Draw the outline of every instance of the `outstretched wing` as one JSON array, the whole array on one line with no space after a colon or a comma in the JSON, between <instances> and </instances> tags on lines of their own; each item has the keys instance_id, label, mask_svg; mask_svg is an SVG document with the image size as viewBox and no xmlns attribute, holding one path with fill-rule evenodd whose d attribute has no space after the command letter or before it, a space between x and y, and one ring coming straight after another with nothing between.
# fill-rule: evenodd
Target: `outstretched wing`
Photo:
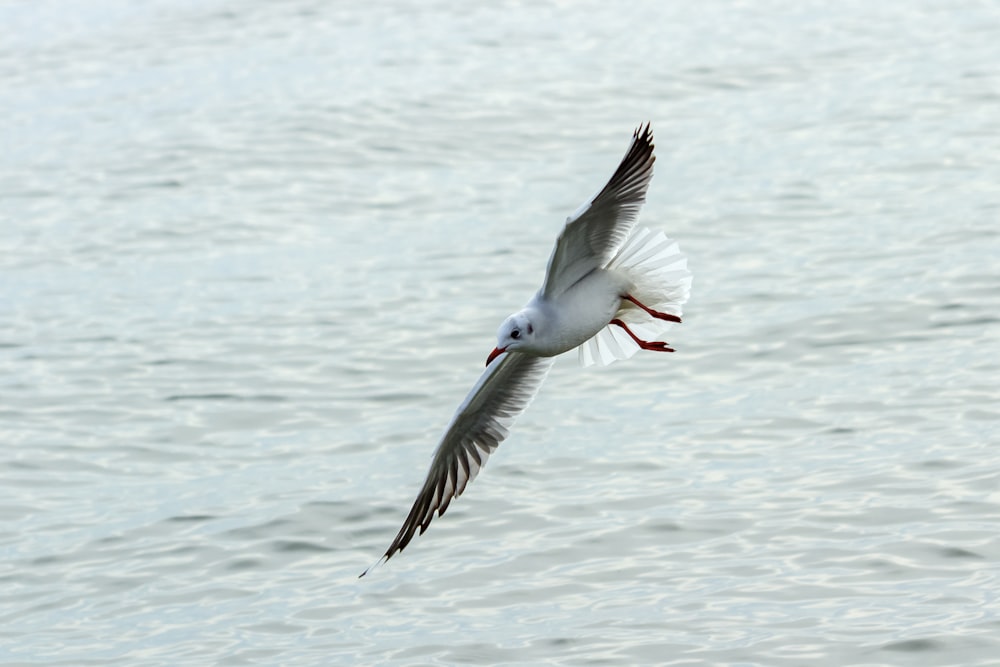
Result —
<instances>
[{"instance_id":1,"label":"outstretched wing","mask_svg":"<svg viewBox=\"0 0 1000 667\"><path fill-rule=\"evenodd\" d=\"M635 132L629 149L609 181L600 192L568 218L550 258L541 292L544 297L553 298L567 289L594 269L602 267L611 259L628 236L636 221L653 173L654 149L649 123L644 127L640 126Z\"/></svg>"},{"instance_id":2,"label":"outstretched wing","mask_svg":"<svg viewBox=\"0 0 1000 667\"><path fill-rule=\"evenodd\" d=\"M514 419L525 409L534 397L552 364L553 358L529 356L516 352L509 352L501 355L490 364L456 412L436 451L425 482L399 532L379 562L383 562L406 547L418 530L421 535L428 527L435 513L443 516L452 498L460 496L468 483L474 479L489 456L507 436Z\"/></svg>"}]
</instances>

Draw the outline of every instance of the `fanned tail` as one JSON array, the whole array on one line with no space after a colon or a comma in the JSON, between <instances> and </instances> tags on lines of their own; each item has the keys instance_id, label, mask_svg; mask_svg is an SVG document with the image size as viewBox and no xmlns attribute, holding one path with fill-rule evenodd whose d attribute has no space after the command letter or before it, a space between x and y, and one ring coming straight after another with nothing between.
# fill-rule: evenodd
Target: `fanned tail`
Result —
<instances>
[{"instance_id":1,"label":"fanned tail","mask_svg":"<svg viewBox=\"0 0 1000 667\"><path fill-rule=\"evenodd\" d=\"M626 274L634 285L630 295L651 309L681 317L682 306L689 298L692 276L687 267L687 258L680 251L677 243L659 231L637 228L606 267ZM604 365L632 357L640 348L621 327L608 325L579 347L579 359L582 366L597 364ZM624 301L615 317L626 323L637 336L645 340L659 340L672 323L653 318L629 301Z\"/></svg>"}]
</instances>

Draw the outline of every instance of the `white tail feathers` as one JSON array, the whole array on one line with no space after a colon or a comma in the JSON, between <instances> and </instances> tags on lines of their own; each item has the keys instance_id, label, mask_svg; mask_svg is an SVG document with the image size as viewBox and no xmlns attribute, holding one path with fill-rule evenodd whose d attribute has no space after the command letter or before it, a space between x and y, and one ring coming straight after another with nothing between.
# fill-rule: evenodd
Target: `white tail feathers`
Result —
<instances>
[{"instance_id":1,"label":"white tail feathers","mask_svg":"<svg viewBox=\"0 0 1000 667\"><path fill-rule=\"evenodd\" d=\"M647 228L637 228L606 267L624 273L633 285L630 295L651 309L678 316L682 314L682 306L689 298L692 276L687 269L687 259L680 251L677 243L658 231L652 231ZM597 364L604 365L632 357L640 348L622 328L615 325L608 325L579 347L579 359L582 366ZM671 325L669 321L654 318L629 301L623 301L616 318L622 320L641 339L650 341L658 340Z\"/></svg>"}]
</instances>

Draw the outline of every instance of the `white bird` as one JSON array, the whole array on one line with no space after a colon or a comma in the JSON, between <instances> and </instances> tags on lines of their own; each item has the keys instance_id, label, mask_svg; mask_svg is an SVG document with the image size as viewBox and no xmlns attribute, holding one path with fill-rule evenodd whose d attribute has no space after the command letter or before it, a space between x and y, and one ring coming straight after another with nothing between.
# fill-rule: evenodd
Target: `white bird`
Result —
<instances>
[{"instance_id":1,"label":"white bird","mask_svg":"<svg viewBox=\"0 0 1000 667\"><path fill-rule=\"evenodd\" d=\"M649 123L635 131L630 147L608 183L567 219L549 260L543 285L522 310L509 316L499 327L497 347L488 355L486 370L456 411L434 455L427 478L399 532L377 565L407 546L418 529L422 535L436 513L443 516L451 500L460 495L508 433L509 427L535 396L556 355L579 347L581 365L604 364L631 357L639 349L673 353L667 344L653 339L674 322L680 322L681 306L688 298L692 277L676 243L662 233L640 228L632 232L653 173L654 154Z\"/></svg>"}]
</instances>

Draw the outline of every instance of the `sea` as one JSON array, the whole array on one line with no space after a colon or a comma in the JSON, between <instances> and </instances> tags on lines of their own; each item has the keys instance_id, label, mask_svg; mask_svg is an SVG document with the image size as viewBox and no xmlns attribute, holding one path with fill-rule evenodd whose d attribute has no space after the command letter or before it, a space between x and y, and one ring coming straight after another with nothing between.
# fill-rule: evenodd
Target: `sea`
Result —
<instances>
[{"instance_id":1,"label":"sea","mask_svg":"<svg viewBox=\"0 0 1000 667\"><path fill-rule=\"evenodd\" d=\"M989 1L698 2L303 0L2 0L0 21L0 665L367 665L1000 666L1000 5ZM539 395L464 494L402 553L358 579L389 547L422 483L443 429L482 371L499 323L533 296L564 219L606 183L640 123L651 122L658 160L640 223L678 240L694 278L683 322L668 333L675 354L642 353L611 366L580 368L573 353L560 356Z\"/></svg>"}]
</instances>

